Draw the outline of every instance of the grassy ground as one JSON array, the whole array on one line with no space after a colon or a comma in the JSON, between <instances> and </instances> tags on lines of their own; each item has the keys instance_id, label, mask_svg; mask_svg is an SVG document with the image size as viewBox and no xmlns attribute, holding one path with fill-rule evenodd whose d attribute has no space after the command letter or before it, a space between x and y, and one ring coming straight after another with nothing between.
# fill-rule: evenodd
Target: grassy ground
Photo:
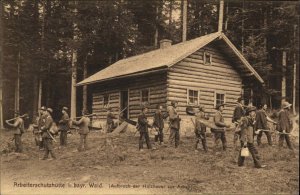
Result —
<instances>
[{"instance_id":1,"label":"grassy ground","mask_svg":"<svg viewBox=\"0 0 300 195\"><path fill-rule=\"evenodd\" d=\"M238 167L236 163L237 154L232 145L232 134L228 133L227 137L230 148L225 152L213 150L213 137L208 137L209 152L205 153L201 150L195 154L194 147L194 137L182 137L179 149L172 147L157 146L157 150L138 152L138 135L134 136L128 132L108 139L105 134L95 131L90 133L88 138L90 150L78 153L76 149L80 138L76 133L68 137L69 145L65 148L59 149L57 143L54 144L57 161L39 160L43 155L43 151L39 151L34 144L32 133L28 132L22 136L24 153L20 155L7 151L7 140L12 136L7 132L1 132L1 194L86 194L127 194L166 193L170 194L179 193L198 193L243 194L247 193L256 194L299 194L299 146L294 139L295 149L294 153L285 148L279 150L277 146L271 147L265 144L258 149L262 159L262 163L268 165L265 169L254 169L251 157L247 158L244 167ZM14 182L31 183L60 183L65 184L65 188L21 187L14 186ZM81 188L74 187L74 183L86 185ZM89 187L90 183L98 183L99 187ZM265 137L262 142L266 143Z\"/></svg>"}]
</instances>

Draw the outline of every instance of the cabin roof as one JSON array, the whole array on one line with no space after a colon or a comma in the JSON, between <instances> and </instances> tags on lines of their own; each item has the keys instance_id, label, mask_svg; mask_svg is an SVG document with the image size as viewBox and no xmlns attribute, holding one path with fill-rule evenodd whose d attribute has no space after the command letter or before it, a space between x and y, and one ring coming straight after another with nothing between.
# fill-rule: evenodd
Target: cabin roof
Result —
<instances>
[{"instance_id":1,"label":"cabin roof","mask_svg":"<svg viewBox=\"0 0 300 195\"><path fill-rule=\"evenodd\" d=\"M77 86L86 85L114 79L128 77L166 69L170 67L208 44L215 40L223 41L222 47L220 47L225 54L232 58L236 58L239 63L236 64L237 68L244 77L255 77L259 82L264 83L263 79L260 76L232 43L227 37L226 35L221 32L216 32L187 41L176 44L162 49L158 49L142 54L120 60L104 69L96 73L85 79L77 84Z\"/></svg>"}]
</instances>

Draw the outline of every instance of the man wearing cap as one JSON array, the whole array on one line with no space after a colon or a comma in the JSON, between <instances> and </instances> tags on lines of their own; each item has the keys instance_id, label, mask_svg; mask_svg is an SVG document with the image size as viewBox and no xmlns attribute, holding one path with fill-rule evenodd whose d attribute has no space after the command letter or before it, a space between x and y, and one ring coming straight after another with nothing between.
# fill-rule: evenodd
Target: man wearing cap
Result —
<instances>
[{"instance_id":1,"label":"man wearing cap","mask_svg":"<svg viewBox=\"0 0 300 195\"><path fill-rule=\"evenodd\" d=\"M20 115L18 111L15 111L15 116L16 118L14 123L10 123L7 119L6 121L7 125L8 125L14 128L13 132L14 136L15 144L15 152L20 153L21 153L23 149L22 147L21 136L24 132L24 122Z\"/></svg>"},{"instance_id":2,"label":"man wearing cap","mask_svg":"<svg viewBox=\"0 0 300 195\"><path fill-rule=\"evenodd\" d=\"M52 138L49 131L53 123L53 120L51 115L53 111L51 108L47 108L47 111L45 113L45 124L41 127L43 140L44 141L45 153L43 158L42 159L42 160L46 160L48 157L50 152L52 159L56 159L56 158L53 152Z\"/></svg>"},{"instance_id":3,"label":"man wearing cap","mask_svg":"<svg viewBox=\"0 0 300 195\"><path fill-rule=\"evenodd\" d=\"M291 103L285 101L285 102L282 103L282 108L279 113L278 118L278 124L277 129L280 133L279 140L279 147L283 147L283 143L285 139L287 144L287 145L289 149L293 150L292 144L288 132L289 134L292 128L292 122L290 118L290 114L289 111L292 104L289 104Z\"/></svg>"},{"instance_id":4,"label":"man wearing cap","mask_svg":"<svg viewBox=\"0 0 300 195\"><path fill-rule=\"evenodd\" d=\"M139 150L142 151L143 151L143 144L145 138L146 144L148 149L152 149L152 148L149 137L148 126L149 126L148 121L146 115L146 114L148 111L148 107L145 105L142 106L142 111L140 115L138 117L138 129L140 133L139 144Z\"/></svg>"},{"instance_id":5,"label":"man wearing cap","mask_svg":"<svg viewBox=\"0 0 300 195\"><path fill-rule=\"evenodd\" d=\"M60 130L60 146L66 146L67 144L67 133L69 130L69 121L70 119L68 113L67 114L68 109L67 107L63 107L62 110L62 116L60 122L59 120Z\"/></svg>"},{"instance_id":6,"label":"man wearing cap","mask_svg":"<svg viewBox=\"0 0 300 195\"><path fill-rule=\"evenodd\" d=\"M240 132L241 136L241 147L248 147L248 149L252 156L254 162L255 168L261 168L266 166L261 164L259 160L258 153L254 145L254 131L255 125L256 111L256 107L252 106L251 106L247 108L246 113L247 116L241 118L240 126L241 126ZM245 157L241 155L241 153L242 149L241 149L239 154L238 161L238 166L243 166L244 164Z\"/></svg>"},{"instance_id":7,"label":"man wearing cap","mask_svg":"<svg viewBox=\"0 0 300 195\"><path fill-rule=\"evenodd\" d=\"M224 123L224 119L222 113L224 109L225 104L218 104L216 107L217 111L214 116L214 121L216 126L225 129L226 127L228 128L231 126ZM215 146L217 147L219 143L220 138L221 139L223 147L224 152L225 151L227 147L226 143L227 143L225 134L225 130L221 131L217 129L212 129L210 130L214 133L215 141Z\"/></svg>"},{"instance_id":8,"label":"man wearing cap","mask_svg":"<svg viewBox=\"0 0 300 195\"><path fill-rule=\"evenodd\" d=\"M79 126L80 142L78 149L79 152L88 149L87 138L89 131L90 118L87 117L88 113L88 111L83 109L82 114L83 115L79 121L73 121L73 125L74 124Z\"/></svg>"},{"instance_id":9,"label":"man wearing cap","mask_svg":"<svg viewBox=\"0 0 300 195\"><path fill-rule=\"evenodd\" d=\"M114 129L115 127L113 119L117 119L116 115L115 117L113 113L112 114L112 109L113 108L109 107L107 109L107 133L111 133Z\"/></svg>"},{"instance_id":10,"label":"man wearing cap","mask_svg":"<svg viewBox=\"0 0 300 195\"><path fill-rule=\"evenodd\" d=\"M199 106L199 111L196 115L195 124L195 132L196 138L195 151L198 152L198 145L201 139L202 143L202 145L205 152L209 151L208 150L206 142L206 127L202 122L201 124L201 120L208 120L209 118L209 117L205 115L205 109L203 105Z\"/></svg>"},{"instance_id":11,"label":"man wearing cap","mask_svg":"<svg viewBox=\"0 0 300 195\"><path fill-rule=\"evenodd\" d=\"M273 120L269 118L266 112L267 108L267 104L264 104L262 108L258 111L257 110L256 117L256 122L255 129L257 130L261 129L263 130L267 130L269 129L267 123L268 122L272 122L270 123L277 124ZM273 145L271 135L269 131L259 131L258 135L257 136L257 143L259 147L261 144L261 140L263 132L264 132L267 137L268 143L271 147Z\"/></svg>"},{"instance_id":12,"label":"man wearing cap","mask_svg":"<svg viewBox=\"0 0 300 195\"><path fill-rule=\"evenodd\" d=\"M181 119L178 114L176 108L178 103L175 101L171 101L171 106L168 111L169 121L170 126L170 130L169 143L172 144L175 139L175 148L177 148L179 144L180 136L179 129L180 131L180 123Z\"/></svg>"},{"instance_id":13,"label":"man wearing cap","mask_svg":"<svg viewBox=\"0 0 300 195\"><path fill-rule=\"evenodd\" d=\"M243 106L243 100L240 96L237 101L237 104L234 110L232 121L232 123L235 123L237 128L240 119L244 116L244 111L245 113ZM233 142L235 147L236 145L236 144L240 136L239 133L234 133L234 137Z\"/></svg>"}]
</instances>

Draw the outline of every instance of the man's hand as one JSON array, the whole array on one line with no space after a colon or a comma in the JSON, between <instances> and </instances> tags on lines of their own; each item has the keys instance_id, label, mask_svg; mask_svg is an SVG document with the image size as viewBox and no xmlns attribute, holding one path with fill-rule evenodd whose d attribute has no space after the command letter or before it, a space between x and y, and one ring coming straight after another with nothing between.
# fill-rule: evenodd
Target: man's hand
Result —
<instances>
[{"instance_id":1,"label":"man's hand","mask_svg":"<svg viewBox=\"0 0 300 195\"><path fill-rule=\"evenodd\" d=\"M255 133L257 136L260 132L260 130L256 130Z\"/></svg>"}]
</instances>

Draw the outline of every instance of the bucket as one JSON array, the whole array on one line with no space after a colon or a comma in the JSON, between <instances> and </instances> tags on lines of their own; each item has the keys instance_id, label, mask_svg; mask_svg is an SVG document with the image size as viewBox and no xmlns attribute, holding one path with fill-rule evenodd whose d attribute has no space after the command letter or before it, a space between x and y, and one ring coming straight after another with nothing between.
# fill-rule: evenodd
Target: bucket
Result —
<instances>
[{"instance_id":1,"label":"bucket","mask_svg":"<svg viewBox=\"0 0 300 195\"><path fill-rule=\"evenodd\" d=\"M248 157L249 155L249 151L248 147L243 147L241 151L241 156L244 157Z\"/></svg>"}]
</instances>

